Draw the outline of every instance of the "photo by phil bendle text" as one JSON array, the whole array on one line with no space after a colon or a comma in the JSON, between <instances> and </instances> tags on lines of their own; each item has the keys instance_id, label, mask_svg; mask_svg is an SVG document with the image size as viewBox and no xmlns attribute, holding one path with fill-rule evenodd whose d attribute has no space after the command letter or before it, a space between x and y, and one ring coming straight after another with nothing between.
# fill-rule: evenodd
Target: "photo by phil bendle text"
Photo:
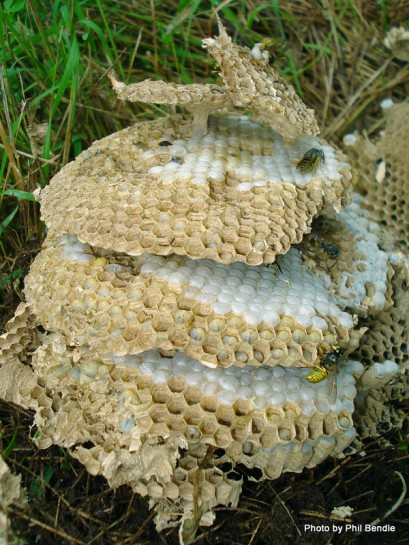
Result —
<instances>
[{"instance_id":1,"label":"photo by phil bendle text","mask_svg":"<svg viewBox=\"0 0 409 545\"><path fill-rule=\"evenodd\" d=\"M359 524L351 524L349 523L344 525L338 524L326 525L322 525L304 524L304 532L330 532L337 533L341 534L343 531L348 532L359 532L357 533L366 532L395 532L397 528L393 525L387 524L383 525Z\"/></svg>"}]
</instances>

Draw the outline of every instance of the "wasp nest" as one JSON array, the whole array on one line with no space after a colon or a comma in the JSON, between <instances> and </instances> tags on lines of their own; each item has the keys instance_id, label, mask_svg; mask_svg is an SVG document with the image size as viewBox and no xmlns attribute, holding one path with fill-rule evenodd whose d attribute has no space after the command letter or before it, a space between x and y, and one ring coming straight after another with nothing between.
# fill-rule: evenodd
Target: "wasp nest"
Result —
<instances>
[{"instance_id":1,"label":"wasp nest","mask_svg":"<svg viewBox=\"0 0 409 545\"><path fill-rule=\"evenodd\" d=\"M97 142L58 174L40 196L43 216L50 230L26 280L25 299L1 339L0 396L34 410L41 449L55 443L69 448L93 475L103 474L113 487L126 483L156 506L158 529L181 521L181 543L190 542L199 524L211 524L215 505L237 505L242 480L233 473L238 463L260 470L262 478L276 478L284 472L313 467L331 454L340 456L356 435L354 419L361 425L374 398L389 394L384 385L401 370L400 361L388 362L380 369L371 366L372 352L356 351L365 328L378 339L385 333L384 320L394 309L393 273L371 215L358 200L346 208L351 171L342 154L332 146L316 138L317 128L313 114L266 61L235 45L220 26L220 36L204 43L219 65L224 86L182 86L150 81L128 87L112 79L120 98L181 105L190 112L139 124ZM361 401L362 420L354 415L356 399ZM253 110L254 116L240 116L239 107Z\"/></svg>"}]
</instances>

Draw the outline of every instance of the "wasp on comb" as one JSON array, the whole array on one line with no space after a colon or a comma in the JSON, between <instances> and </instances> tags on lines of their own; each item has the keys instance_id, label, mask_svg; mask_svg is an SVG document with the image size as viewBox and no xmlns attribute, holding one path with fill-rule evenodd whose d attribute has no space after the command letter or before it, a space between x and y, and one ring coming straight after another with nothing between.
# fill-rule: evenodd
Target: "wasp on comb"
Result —
<instances>
[{"instance_id":1,"label":"wasp on comb","mask_svg":"<svg viewBox=\"0 0 409 545\"><path fill-rule=\"evenodd\" d=\"M324 251L330 258L336 260L339 256L339 249L337 245L331 242L327 242L324 238L315 234L310 237L311 242L314 247Z\"/></svg>"},{"instance_id":2,"label":"wasp on comb","mask_svg":"<svg viewBox=\"0 0 409 545\"><path fill-rule=\"evenodd\" d=\"M311 148L311 149L307 151L301 159L296 165L297 170L298 170L303 174L310 172L314 173L316 169L317 169L321 162L325 162L325 156L323 150L315 148Z\"/></svg>"},{"instance_id":3,"label":"wasp on comb","mask_svg":"<svg viewBox=\"0 0 409 545\"><path fill-rule=\"evenodd\" d=\"M287 41L283 38L279 39L269 38L265 38L262 42L262 48L268 52L269 58L269 64L272 65L278 61L285 60L285 55L289 47Z\"/></svg>"},{"instance_id":4,"label":"wasp on comb","mask_svg":"<svg viewBox=\"0 0 409 545\"><path fill-rule=\"evenodd\" d=\"M337 396L337 391L336 376L339 369L337 364L346 350L338 345L332 345L332 351L323 357L322 356L318 358L317 363L307 376L307 380L312 383L319 383L326 379L327 379L326 391L329 403L331 404L335 403Z\"/></svg>"}]
</instances>

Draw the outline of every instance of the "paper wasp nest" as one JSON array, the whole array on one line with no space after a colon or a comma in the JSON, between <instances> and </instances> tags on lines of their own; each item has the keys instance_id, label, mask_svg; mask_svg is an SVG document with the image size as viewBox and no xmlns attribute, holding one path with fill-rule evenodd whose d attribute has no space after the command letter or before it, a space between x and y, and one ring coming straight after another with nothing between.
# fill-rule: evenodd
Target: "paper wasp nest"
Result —
<instances>
[{"instance_id":1,"label":"paper wasp nest","mask_svg":"<svg viewBox=\"0 0 409 545\"><path fill-rule=\"evenodd\" d=\"M373 353L358 346L366 327L366 346L376 346L369 340L394 306L393 270L373 222L357 200L346 208L351 171L340 150L316 138L317 126L313 115L269 63L254 58L248 49L234 46L221 26L219 38L205 40L209 52L218 61L224 85L178 85L148 81L128 86L111 79L120 98L181 105L190 112L142 123L101 140L64 168L41 193L42 214L50 230L26 280L25 299L1 339L0 396L34 410L41 449L54 443L69 448L93 475L103 474L113 487L126 483L156 506L158 529L181 522L181 543L190 542L199 524L212 524L215 505L237 505L242 480L233 472L237 463L261 470L262 478L275 478L287 471L299 472L343 451L356 436L354 421L368 431L365 402L389 395L385 385L401 368L401 361L390 362L380 370L372 367ZM325 367L316 367L327 359L336 358L336 390L327 389L331 382ZM404 350L403 327L385 342ZM361 417L354 415L356 398L360 403ZM252 109L254 115L242 115L238 108ZM380 326L380 335L388 336L391 331ZM307 379L313 371L316 384ZM345 352L338 358L337 347Z\"/></svg>"}]
</instances>

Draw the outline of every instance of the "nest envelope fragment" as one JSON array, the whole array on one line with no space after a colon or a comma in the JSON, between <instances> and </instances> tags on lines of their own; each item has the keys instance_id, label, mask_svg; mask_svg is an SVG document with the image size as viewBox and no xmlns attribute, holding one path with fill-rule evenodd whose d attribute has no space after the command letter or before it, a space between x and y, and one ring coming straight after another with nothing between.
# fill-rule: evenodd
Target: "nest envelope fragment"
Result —
<instances>
[{"instance_id":1,"label":"nest envelope fragment","mask_svg":"<svg viewBox=\"0 0 409 545\"><path fill-rule=\"evenodd\" d=\"M404 252L406 257L409 249L409 159L406 151L408 145L409 103L393 104L383 108L385 127L375 142L371 141L366 136L356 134L345 136L344 140L346 152L351 163L361 175L355 181L357 190L361 196L361 206L368 211L370 219L377 222L381 226L385 245L398 251Z\"/></svg>"},{"instance_id":2,"label":"nest envelope fragment","mask_svg":"<svg viewBox=\"0 0 409 545\"><path fill-rule=\"evenodd\" d=\"M215 38L208 38L202 41L204 46L216 61L219 67L219 74L223 79L226 91L235 107L250 109L256 115L260 115L264 123L270 126L288 139L293 140L303 135L317 136L319 129L315 117L314 110L308 109L297 94L294 88L285 81L276 69L267 62L258 61L254 59L250 50L246 47L241 47L234 44L224 28L219 19L219 36Z\"/></svg>"}]
</instances>

